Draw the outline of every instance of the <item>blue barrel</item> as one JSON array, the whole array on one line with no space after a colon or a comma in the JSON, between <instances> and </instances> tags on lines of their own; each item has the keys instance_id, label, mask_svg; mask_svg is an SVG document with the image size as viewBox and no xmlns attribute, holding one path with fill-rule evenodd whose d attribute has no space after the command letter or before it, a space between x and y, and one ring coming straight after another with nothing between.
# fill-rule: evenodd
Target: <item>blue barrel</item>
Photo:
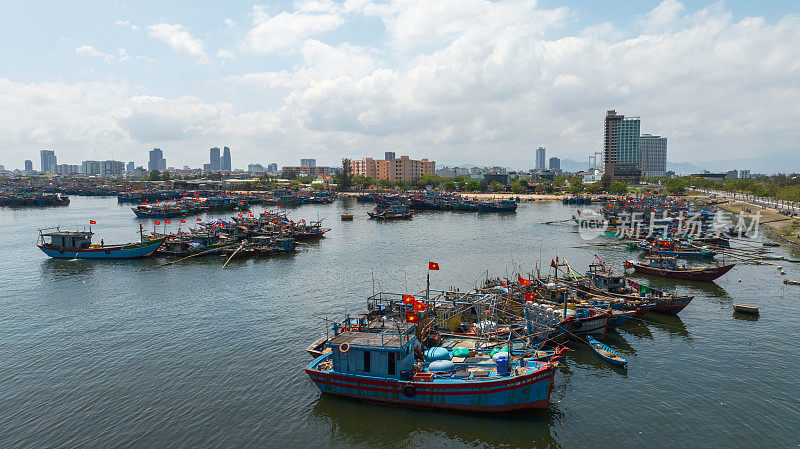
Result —
<instances>
[{"instance_id":1,"label":"blue barrel","mask_svg":"<svg viewBox=\"0 0 800 449\"><path fill-rule=\"evenodd\" d=\"M431 362L438 360L450 360L451 356L450 351L445 348L441 347L432 347L425 351L424 357L425 355L425 361Z\"/></svg>"},{"instance_id":2,"label":"blue barrel","mask_svg":"<svg viewBox=\"0 0 800 449\"><path fill-rule=\"evenodd\" d=\"M497 370L498 375L503 376L508 376L510 373L510 366L508 357L504 356L500 356L494 361L496 362Z\"/></svg>"}]
</instances>

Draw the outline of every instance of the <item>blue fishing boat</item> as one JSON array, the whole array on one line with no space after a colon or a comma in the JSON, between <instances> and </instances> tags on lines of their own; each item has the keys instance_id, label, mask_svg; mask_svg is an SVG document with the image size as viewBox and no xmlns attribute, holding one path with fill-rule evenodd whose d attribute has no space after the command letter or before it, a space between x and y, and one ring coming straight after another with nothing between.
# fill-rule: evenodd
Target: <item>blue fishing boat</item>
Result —
<instances>
[{"instance_id":1,"label":"blue fishing boat","mask_svg":"<svg viewBox=\"0 0 800 449\"><path fill-rule=\"evenodd\" d=\"M374 212L368 212L370 218L377 219L409 219L413 217L413 213L407 205L395 204L385 209L378 209Z\"/></svg>"},{"instance_id":2,"label":"blue fishing boat","mask_svg":"<svg viewBox=\"0 0 800 449\"><path fill-rule=\"evenodd\" d=\"M176 204L157 204L155 205L140 205L132 208L135 215L140 218L173 218L187 215L187 211Z\"/></svg>"},{"instance_id":3,"label":"blue fishing boat","mask_svg":"<svg viewBox=\"0 0 800 449\"><path fill-rule=\"evenodd\" d=\"M479 205L479 212L511 212L517 210L517 205L516 201L510 200L501 200L493 202L481 202Z\"/></svg>"},{"instance_id":4,"label":"blue fishing boat","mask_svg":"<svg viewBox=\"0 0 800 449\"><path fill-rule=\"evenodd\" d=\"M550 363L516 358L513 362L507 357L467 357L454 362L445 348L433 352L445 355L434 360L416 360L415 349L419 344L414 334L415 326L407 323L387 323L386 329L366 331L341 331L324 345L331 351L317 358L306 367L305 371L321 392L377 403L406 407L490 413L506 412L524 409L543 409L548 407L554 376L554 366Z\"/></svg>"},{"instance_id":5,"label":"blue fishing boat","mask_svg":"<svg viewBox=\"0 0 800 449\"><path fill-rule=\"evenodd\" d=\"M627 365L628 361L611 348L590 336L587 337L589 345L596 354L604 360L610 363L621 366Z\"/></svg>"},{"instance_id":6,"label":"blue fishing boat","mask_svg":"<svg viewBox=\"0 0 800 449\"><path fill-rule=\"evenodd\" d=\"M102 244L92 244L91 240L93 235L92 231L62 231L56 227L51 233L41 229L37 245L44 253L53 258L68 259L126 259L146 257L152 255L163 243L166 237L135 243L106 245Z\"/></svg>"}]
</instances>

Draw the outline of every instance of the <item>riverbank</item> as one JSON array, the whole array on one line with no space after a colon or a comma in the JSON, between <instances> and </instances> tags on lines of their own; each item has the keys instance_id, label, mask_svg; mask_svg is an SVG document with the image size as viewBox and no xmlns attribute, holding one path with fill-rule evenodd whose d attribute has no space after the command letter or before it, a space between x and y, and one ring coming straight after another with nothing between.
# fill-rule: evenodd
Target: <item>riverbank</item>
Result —
<instances>
[{"instance_id":1,"label":"riverbank","mask_svg":"<svg viewBox=\"0 0 800 449\"><path fill-rule=\"evenodd\" d=\"M776 210L735 200L731 200L716 206L735 215L744 214L745 218L749 218L756 214L760 214L759 224L767 229L768 237L787 243L800 245L800 219L794 218L778 213ZM696 197L705 201L712 201L711 197L703 196Z\"/></svg>"},{"instance_id":2,"label":"riverbank","mask_svg":"<svg viewBox=\"0 0 800 449\"><path fill-rule=\"evenodd\" d=\"M492 193L474 192L456 192L465 197L474 198L480 200L518 199L523 202L538 201L560 201L564 198L570 198L574 196L570 194L519 194L503 192ZM341 192L340 195L345 196L357 196L366 193L370 193L370 191L355 191L351 192ZM610 197L614 195L605 194L607 195L580 195L586 198L590 196L594 199L601 197Z\"/></svg>"}]
</instances>

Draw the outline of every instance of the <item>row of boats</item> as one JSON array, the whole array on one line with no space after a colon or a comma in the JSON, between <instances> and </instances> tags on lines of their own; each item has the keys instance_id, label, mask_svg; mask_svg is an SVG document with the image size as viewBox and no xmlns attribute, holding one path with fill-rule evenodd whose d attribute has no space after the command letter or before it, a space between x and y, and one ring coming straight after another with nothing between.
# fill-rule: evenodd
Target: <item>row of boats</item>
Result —
<instances>
[{"instance_id":1,"label":"row of boats","mask_svg":"<svg viewBox=\"0 0 800 449\"><path fill-rule=\"evenodd\" d=\"M439 210L485 212L513 212L517 209L518 199L505 199L481 200L454 193L431 191L422 191L420 192L386 193L367 193L357 196L357 202L373 202L377 204L377 209L381 210L386 209L393 205L407 206L410 210Z\"/></svg>"},{"instance_id":2,"label":"row of boats","mask_svg":"<svg viewBox=\"0 0 800 449\"><path fill-rule=\"evenodd\" d=\"M57 228L40 229L38 247L50 257L72 259L122 259L147 257L153 255L167 257L224 256L229 258L258 257L294 252L299 242L322 238L330 229L322 227L322 220L308 222L301 220L297 222L290 219L284 210L265 211L259 215L238 213L229 220L198 221L194 228L188 227L175 233L157 232L160 221L156 221L152 232L146 233L140 224L140 241L135 243L106 245L103 241L99 244L93 243L91 227L88 231L63 231ZM171 222L165 219L164 228Z\"/></svg>"},{"instance_id":3,"label":"row of boats","mask_svg":"<svg viewBox=\"0 0 800 449\"><path fill-rule=\"evenodd\" d=\"M278 189L271 191L252 191L235 193L216 191L190 191L167 189L152 189L150 190L135 190L120 192L117 196L118 203L137 203L141 204L168 201L176 202L186 198L226 198L237 203L241 203L246 205L289 206L308 204L329 204L336 200L338 193L331 191Z\"/></svg>"},{"instance_id":4,"label":"row of boats","mask_svg":"<svg viewBox=\"0 0 800 449\"><path fill-rule=\"evenodd\" d=\"M0 192L0 207L38 207L61 206L69 206L70 200L67 195L52 193L32 192Z\"/></svg>"},{"instance_id":5,"label":"row of boats","mask_svg":"<svg viewBox=\"0 0 800 449\"><path fill-rule=\"evenodd\" d=\"M610 331L647 314L678 314L694 297L665 292L630 281L623 272L615 272L599 259L584 273L576 273L566 261L556 259L550 262L554 273L543 277L537 267L535 274L518 274L515 279L487 279L482 287L467 292L426 290L412 295L381 292L368 298L366 309L338 320L325 318L325 333L306 349L314 360L304 370L321 392L389 405L489 413L548 408L554 382L555 369L562 360L568 343L584 344L608 363L624 367L628 361L600 340Z\"/></svg>"}]
</instances>

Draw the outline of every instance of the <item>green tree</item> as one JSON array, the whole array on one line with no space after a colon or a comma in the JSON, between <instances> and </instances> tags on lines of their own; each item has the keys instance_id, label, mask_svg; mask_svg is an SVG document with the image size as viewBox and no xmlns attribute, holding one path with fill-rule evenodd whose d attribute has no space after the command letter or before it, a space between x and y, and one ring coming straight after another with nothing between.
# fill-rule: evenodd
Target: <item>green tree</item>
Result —
<instances>
[{"instance_id":1,"label":"green tree","mask_svg":"<svg viewBox=\"0 0 800 449\"><path fill-rule=\"evenodd\" d=\"M493 192L499 192L504 190L505 188L502 184L496 181L494 181L489 184L489 189Z\"/></svg>"},{"instance_id":2,"label":"green tree","mask_svg":"<svg viewBox=\"0 0 800 449\"><path fill-rule=\"evenodd\" d=\"M150 171L149 176L149 180L152 181L157 181L161 180L161 174L159 170L155 169L155 170Z\"/></svg>"},{"instance_id":3,"label":"green tree","mask_svg":"<svg viewBox=\"0 0 800 449\"><path fill-rule=\"evenodd\" d=\"M510 188L512 192L516 194L520 194L525 193L527 189L527 185L523 185L520 181L516 181L512 183L511 182Z\"/></svg>"},{"instance_id":4,"label":"green tree","mask_svg":"<svg viewBox=\"0 0 800 449\"><path fill-rule=\"evenodd\" d=\"M171 174L167 171L165 171L162 173L161 180L165 181L169 181L171 176Z\"/></svg>"},{"instance_id":5,"label":"green tree","mask_svg":"<svg viewBox=\"0 0 800 449\"><path fill-rule=\"evenodd\" d=\"M479 190L480 188L480 183L475 180L470 180L465 183L465 190L467 191L474 192Z\"/></svg>"},{"instance_id":6,"label":"green tree","mask_svg":"<svg viewBox=\"0 0 800 449\"><path fill-rule=\"evenodd\" d=\"M347 158L342 158L342 171L336 175L336 182L340 191L346 191L350 189L352 184L352 176L351 171L352 163L351 159Z\"/></svg>"},{"instance_id":7,"label":"green tree","mask_svg":"<svg viewBox=\"0 0 800 449\"><path fill-rule=\"evenodd\" d=\"M590 194L595 194L599 193L601 187L599 183L590 183L592 184L587 184L585 187L585 191Z\"/></svg>"},{"instance_id":8,"label":"green tree","mask_svg":"<svg viewBox=\"0 0 800 449\"><path fill-rule=\"evenodd\" d=\"M623 182L618 181L614 181L610 183L609 192L614 194L621 195L625 194L628 190L628 185Z\"/></svg>"}]
</instances>

